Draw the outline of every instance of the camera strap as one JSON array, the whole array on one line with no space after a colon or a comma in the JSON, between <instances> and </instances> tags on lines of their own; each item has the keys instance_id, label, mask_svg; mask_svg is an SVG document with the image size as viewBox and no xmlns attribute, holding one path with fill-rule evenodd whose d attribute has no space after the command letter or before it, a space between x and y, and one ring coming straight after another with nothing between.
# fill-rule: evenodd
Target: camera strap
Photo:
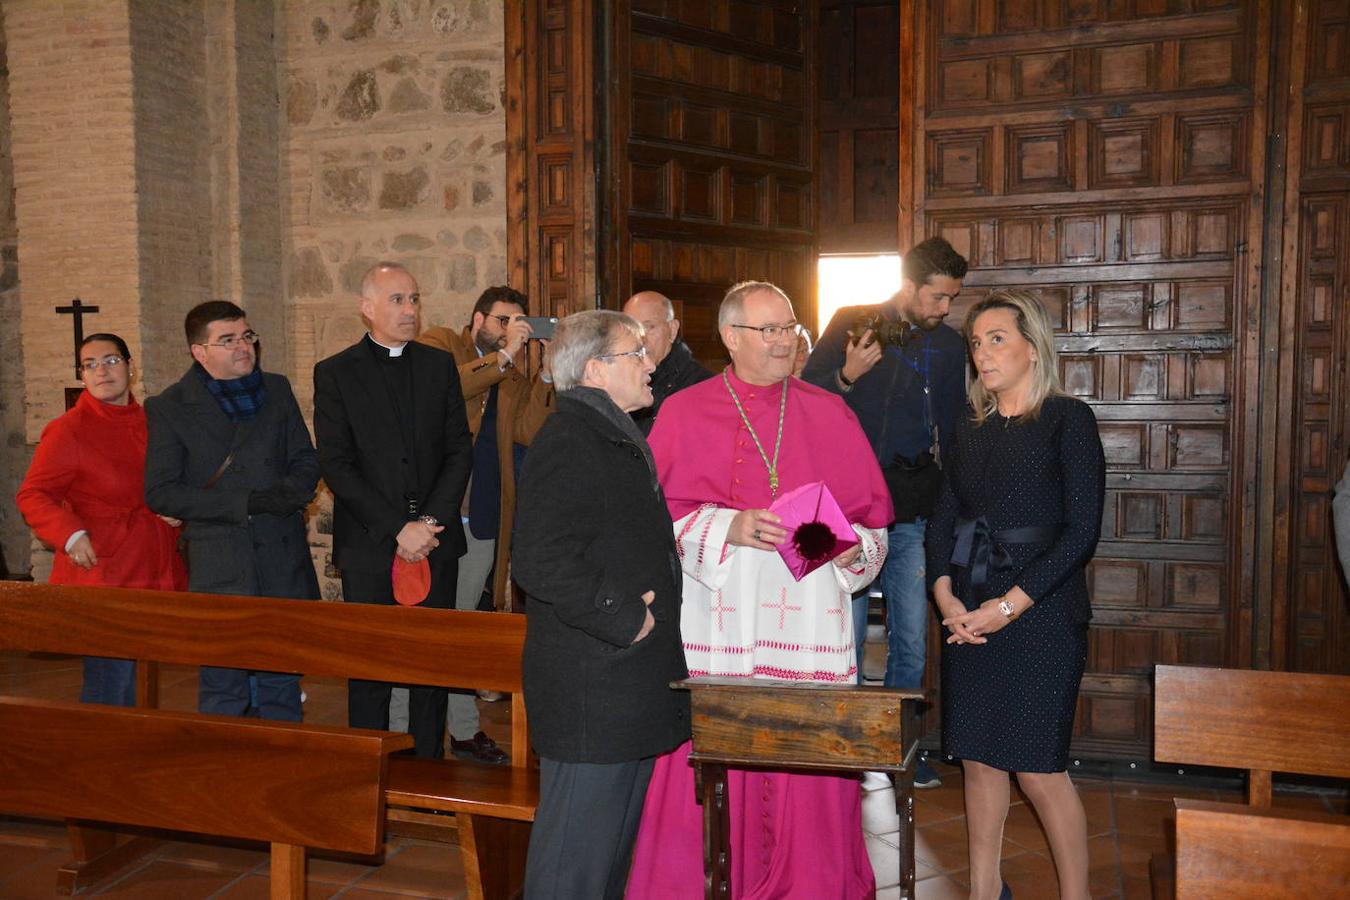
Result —
<instances>
[{"instance_id":1,"label":"camera strap","mask_svg":"<svg viewBox=\"0 0 1350 900\"><path fill-rule=\"evenodd\" d=\"M922 346L918 352L922 359L922 364L905 353L904 348L895 348L900 357L922 380L924 423L930 434L930 451L936 461L941 465L940 440L939 429L933 407L931 376L931 358L933 351L931 336L926 332L921 334Z\"/></svg>"}]
</instances>

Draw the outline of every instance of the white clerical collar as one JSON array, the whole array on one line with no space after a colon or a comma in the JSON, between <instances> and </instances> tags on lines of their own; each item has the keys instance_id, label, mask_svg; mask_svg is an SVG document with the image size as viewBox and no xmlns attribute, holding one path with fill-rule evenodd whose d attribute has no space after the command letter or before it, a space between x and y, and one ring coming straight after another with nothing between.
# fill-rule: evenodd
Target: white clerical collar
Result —
<instances>
[{"instance_id":1,"label":"white clerical collar","mask_svg":"<svg viewBox=\"0 0 1350 900\"><path fill-rule=\"evenodd\" d=\"M372 334L368 333L367 337L374 343L388 351L391 358L397 358L401 356L408 342L403 342L395 346L386 345L375 339Z\"/></svg>"}]
</instances>

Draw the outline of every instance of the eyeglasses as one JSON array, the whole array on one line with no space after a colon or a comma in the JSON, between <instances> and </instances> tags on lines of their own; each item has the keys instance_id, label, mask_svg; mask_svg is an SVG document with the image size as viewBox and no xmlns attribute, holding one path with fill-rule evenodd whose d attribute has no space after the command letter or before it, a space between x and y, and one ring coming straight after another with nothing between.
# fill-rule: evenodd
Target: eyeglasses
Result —
<instances>
[{"instance_id":1,"label":"eyeglasses","mask_svg":"<svg viewBox=\"0 0 1350 900\"><path fill-rule=\"evenodd\" d=\"M758 331L766 342L774 342L785 337L796 337L802 333L802 324L794 322L787 325L770 325L756 326L734 323L730 327Z\"/></svg>"},{"instance_id":2,"label":"eyeglasses","mask_svg":"<svg viewBox=\"0 0 1350 900\"><path fill-rule=\"evenodd\" d=\"M200 346L206 346L217 347L228 350L233 350L241 344L256 345L259 341L259 335L252 331L248 331L238 336L228 336L215 343L201 343Z\"/></svg>"},{"instance_id":3,"label":"eyeglasses","mask_svg":"<svg viewBox=\"0 0 1350 900\"><path fill-rule=\"evenodd\" d=\"M81 362L80 367L87 372L93 372L102 367L106 367L112 369L122 365L127 361L119 355L111 354L99 359L88 359Z\"/></svg>"},{"instance_id":4,"label":"eyeglasses","mask_svg":"<svg viewBox=\"0 0 1350 900\"><path fill-rule=\"evenodd\" d=\"M640 346L633 350L619 353L603 354L597 357L599 359L608 360L612 360L623 357L632 357L640 361L644 360L647 356L647 351L645 346Z\"/></svg>"},{"instance_id":5,"label":"eyeglasses","mask_svg":"<svg viewBox=\"0 0 1350 900\"><path fill-rule=\"evenodd\" d=\"M487 314L487 318L495 319L500 323L503 328L507 327L514 316L506 315Z\"/></svg>"}]
</instances>

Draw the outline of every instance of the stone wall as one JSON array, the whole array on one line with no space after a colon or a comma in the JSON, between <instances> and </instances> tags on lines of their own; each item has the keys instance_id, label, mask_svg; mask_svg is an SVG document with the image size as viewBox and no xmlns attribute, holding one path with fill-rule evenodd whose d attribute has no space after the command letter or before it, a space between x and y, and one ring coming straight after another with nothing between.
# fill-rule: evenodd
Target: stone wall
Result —
<instances>
[{"instance_id":1,"label":"stone wall","mask_svg":"<svg viewBox=\"0 0 1350 900\"><path fill-rule=\"evenodd\" d=\"M423 300L423 325L465 326L473 302L486 285L506 283L504 32L501 0L290 0L286 2L282 59L283 163L290 197L284 208L288 220L287 293L292 313L292 378L302 409L312 409L312 363L347 347L364 333L354 300L364 271L377 260L399 260L418 278ZM328 497L321 496L310 526L325 597L339 594L328 554Z\"/></svg>"},{"instance_id":2,"label":"stone wall","mask_svg":"<svg viewBox=\"0 0 1350 900\"><path fill-rule=\"evenodd\" d=\"M418 277L424 304L424 324L465 325L472 302L486 285L505 282L505 118L503 106L503 20L500 0L357 0L350 2L291 0L286 8L283 98L286 120L285 163L288 179L288 295L294 307L295 375L306 408L311 363L348 345L363 332L353 301L363 271L380 258L401 261Z\"/></svg>"}]
</instances>

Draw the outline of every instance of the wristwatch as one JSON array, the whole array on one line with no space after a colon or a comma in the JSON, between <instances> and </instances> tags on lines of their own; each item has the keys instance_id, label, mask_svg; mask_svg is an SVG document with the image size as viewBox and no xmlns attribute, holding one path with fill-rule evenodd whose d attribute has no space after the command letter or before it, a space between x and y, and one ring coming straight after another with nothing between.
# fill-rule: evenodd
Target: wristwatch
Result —
<instances>
[{"instance_id":1,"label":"wristwatch","mask_svg":"<svg viewBox=\"0 0 1350 900\"><path fill-rule=\"evenodd\" d=\"M1016 621L1020 614L1016 610L1014 606L1010 600L1003 598L998 602L997 606L999 610L1004 616L1008 618L1009 622Z\"/></svg>"},{"instance_id":2,"label":"wristwatch","mask_svg":"<svg viewBox=\"0 0 1350 900\"><path fill-rule=\"evenodd\" d=\"M438 520L433 516L429 515L424 515L419 517L419 521L429 526L434 527L438 526L439 524Z\"/></svg>"}]
</instances>

